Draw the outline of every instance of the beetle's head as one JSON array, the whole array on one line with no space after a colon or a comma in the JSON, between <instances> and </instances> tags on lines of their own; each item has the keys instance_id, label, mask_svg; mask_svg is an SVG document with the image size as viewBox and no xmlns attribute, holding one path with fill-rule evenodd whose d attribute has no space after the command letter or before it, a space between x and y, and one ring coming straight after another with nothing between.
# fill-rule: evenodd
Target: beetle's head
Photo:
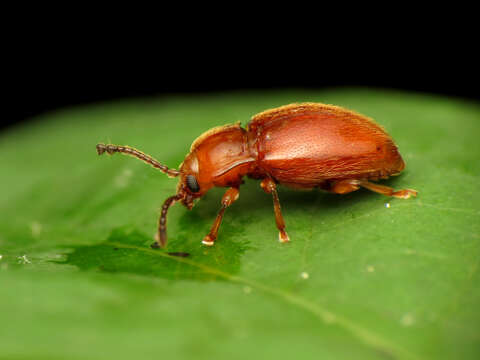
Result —
<instances>
[{"instance_id":1,"label":"beetle's head","mask_svg":"<svg viewBox=\"0 0 480 360\"><path fill-rule=\"evenodd\" d=\"M214 186L209 177L201 176L199 169L199 161L195 152L190 152L180 166L179 181L177 187L177 195L182 204L190 210L193 208L195 199L202 197L210 188Z\"/></svg>"},{"instance_id":2,"label":"beetle's head","mask_svg":"<svg viewBox=\"0 0 480 360\"><path fill-rule=\"evenodd\" d=\"M194 200L203 196L214 185L209 176L201 178L199 171L199 161L196 152L193 151L188 154L180 166L180 170L170 170L170 175L167 171L168 175L172 177L179 177L176 194L167 198L162 207L158 232L156 236L156 243L153 244L152 247L166 246L167 236L166 230L167 216L168 209L177 202L181 202L186 207L190 210L194 207Z\"/></svg>"},{"instance_id":3,"label":"beetle's head","mask_svg":"<svg viewBox=\"0 0 480 360\"><path fill-rule=\"evenodd\" d=\"M167 213L169 208L177 202L181 202L186 207L190 210L193 208L195 199L199 198L205 194L212 185L208 186L203 186L199 181L199 177L198 160L194 152L187 155L179 170L174 170L170 169L166 174L170 177L179 177L176 194L167 198L164 202L161 211L161 215L159 221L159 225L158 232L155 237L156 243L152 244L152 247L165 247L167 240L167 229L166 225L167 221Z\"/></svg>"},{"instance_id":4,"label":"beetle's head","mask_svg":"<svg viewBox=\"0 0 480 360\"><path fill-rule=\"evenodd\" d=\"M251 162L252 160L248 152L245 152L245 131L237 124L217 127L207 131L196 139L193 143L188 154L180 166L179 175L180 179L177 188L178 201L181 201L183 205L190 209L194 206L194 200L200 198L214 186L227 187L240 183L241 175L238 170L240 165Z\"/></svg>"}]
</instances>

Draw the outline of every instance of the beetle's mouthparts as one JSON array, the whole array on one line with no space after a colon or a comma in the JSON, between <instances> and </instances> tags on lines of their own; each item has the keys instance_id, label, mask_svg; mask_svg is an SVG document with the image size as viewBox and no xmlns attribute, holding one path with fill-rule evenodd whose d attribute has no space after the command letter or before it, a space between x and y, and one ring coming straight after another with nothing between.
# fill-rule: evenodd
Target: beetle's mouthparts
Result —
<instances>
[{"instance_id":1,"label":"beetle's mouthparts","mask_svg":"<svg viewBox=\"0 0 480 360\"><path fill-rule=\"evenodd\" d=\"M162 207L160 219L159 220L158 231L155 237L156 242L151 245L152 248L158 248L160 247L165 248L167 241L167 215L168 209L177 201L184 197L180 194L176 194L166 199Z\"/></svg>"}]
</instances>

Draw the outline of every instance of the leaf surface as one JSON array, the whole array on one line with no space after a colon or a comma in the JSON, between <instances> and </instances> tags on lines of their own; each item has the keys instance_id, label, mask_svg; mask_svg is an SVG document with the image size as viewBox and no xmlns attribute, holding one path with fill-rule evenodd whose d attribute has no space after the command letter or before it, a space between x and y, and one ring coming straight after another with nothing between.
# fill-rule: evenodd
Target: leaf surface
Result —
<instances>
[{"instance_id":1,"label":"leaf surface","mask_svg":"<svg viewBox=\"0 0 480 360\"><path fill-rule=\"evenodd\" d=\"M293 91L156 98L108 103L60 110L0 134L0 188L0 310L0 358L79 359L162 357L209 359L215 358L382 359L477 359L480 354L480 191L480 145L480 106L456 99L378 90L345 89L326 91ZM303 100L337 104L372 117L394 137L408 168L401 176L384 182L392 187L418 189L418 198L406 200L392 199L364 190L341 196L317 192L296 192L281 187L279 194L291 244L278 244L271 197L263 193L257 181L247 180L240 190L240 199L227 210L216 246L207 249L200 244L218 210L223 189L214 189L190 211L178 205L169 210L169 251L190 253L190 257L177 257L149 249L162 201L175 192L176 181L138 161L121 155L97 157L94 144L101 142L132 145L174 168L182 161L192 141L208 128L238 121L244 125L252 115L265 109Z\"/></svg>"}]
</instances>

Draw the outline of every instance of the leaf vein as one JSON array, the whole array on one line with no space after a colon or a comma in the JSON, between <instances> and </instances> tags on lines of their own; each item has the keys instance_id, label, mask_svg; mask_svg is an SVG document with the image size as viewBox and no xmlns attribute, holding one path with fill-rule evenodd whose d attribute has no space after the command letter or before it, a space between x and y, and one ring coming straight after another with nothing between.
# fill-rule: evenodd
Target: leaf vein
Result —
<instances>
[{"instance_id":1,"label":"leaf vein","mask_svg":"<svg viewBox=\"0 0 480 360\"><path fill-rule=\"evenodd\" d=\"M132 245L127 245L120 243L107 241L105 244L115 247L132 249L167 258L171 260L190 265L198 268L207 273L213 274L236 283L249 286L278 297L282 299L286 302L297 306L311 313L321 320L326 324L336 324L345 329L369 346L392 355L399 355L406 358L415 359L419 359L418 356L392 342L385 339L373 332L357 324L346 318L332 312L313 302L299 296L274 287L267 286L256 281L233 275L211 267L193 261L185 258L173 257L167 254L153 250Z\"/></svg>"}]
</instances>

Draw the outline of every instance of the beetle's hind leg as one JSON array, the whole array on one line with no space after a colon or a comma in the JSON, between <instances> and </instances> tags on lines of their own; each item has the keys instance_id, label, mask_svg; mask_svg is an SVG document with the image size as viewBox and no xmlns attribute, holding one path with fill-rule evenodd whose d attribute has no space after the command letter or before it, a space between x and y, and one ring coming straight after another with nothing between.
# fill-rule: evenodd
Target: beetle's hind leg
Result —
<instances>
[{"instance_id":1,"label":"beetle's hind leg","mask_svg":"<svg viewBox=\"0 0 480 360\"><path fill-rule=\"evenodd\" d=\"M261 183L262 189L267 193L271 193L273 198L275 217L277 227L279 231L279 242L285 243L290 241L289 237L285 230L285 223L282 215L281 210L280 204L275 182L269 178L264 178Z\"/></svg>"},{"instance_id":2,"label":"beetle's hind leg","mask_svg":"<svg viewBox=\"0 0 480 360\"><path fill-rule=\"evenodd\" d=\"M332 183L329 191L334 193L341 194L345 194L357 190L361 187L363 187L374 192L387 196L390 196L403 199L407 199L413 196L417 196L417 191L411 189L407 189L395 191L393 188L387 186L374 183L370 182L366 180L361 180L352 179L348 180L342 180Z\"/></svg>"},{"instance_id":3,"label":"beetle's hind leg","mask_svg":"<svg viewBox=\"0 0 480 360\"><path fill-rule=\"evenodd\" d=\"M412 196L417 197L417 191L410 189L404 189L396 191L392 188L384 185L381 185L364 180L360 180L359 185L365 188L378 193L386 196L390 196L403 199L407 199Z\"/></svg>"}]
</instances>

